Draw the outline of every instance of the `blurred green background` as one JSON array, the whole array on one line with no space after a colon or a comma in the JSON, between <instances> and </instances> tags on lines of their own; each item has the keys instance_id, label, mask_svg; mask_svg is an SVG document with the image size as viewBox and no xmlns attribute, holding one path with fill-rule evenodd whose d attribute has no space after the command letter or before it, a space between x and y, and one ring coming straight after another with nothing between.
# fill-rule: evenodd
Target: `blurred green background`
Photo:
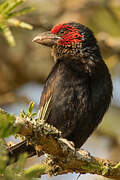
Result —
<instances>
[{"instance_id":1,"label":"blurred green background","mask_svg":"<svg viewBox=\"0 0 120 180\"><path fill-rule=\"evenodd\" d=\"M90 137L83 147L83 148L88 150L91 154L103 158L116 160L120 160L120 0L55 0L27 0L17 7L12 10L8 13L8 17L4 16L3 10L0 9L0 106L7 111L17 115L22 108L27 109L28 102L32 99L35 103L35 110L38 111L38 106L42 88L47 77L54 63L50 54L50 49L31 42L32 40L38 33L50 30L54 25L62 22L75 21L87 25L94 32L99 44L105 61L110 70L112 76L114 89L112 103L101 124L94 134ZM79 175L73 174L63 176L53 177L50 179L73 179ZM82 175L80 178L84 180L91 179L104 179L103 177L90 175ZM35 161L40 161L37 159L33 158L28 161L26 167L30 166ZM27 7L29 7L26 12L20 11L24 13L17 13L22 9ZM8 3L13 3L20 0L7 0ZM47 179L47 176L44 176L40 179ZM0 7L4 1L0 0ZM14 12L15 17L10 14ZM30 11L32 7L34 10Z\"/></svg>"}]
</instances>

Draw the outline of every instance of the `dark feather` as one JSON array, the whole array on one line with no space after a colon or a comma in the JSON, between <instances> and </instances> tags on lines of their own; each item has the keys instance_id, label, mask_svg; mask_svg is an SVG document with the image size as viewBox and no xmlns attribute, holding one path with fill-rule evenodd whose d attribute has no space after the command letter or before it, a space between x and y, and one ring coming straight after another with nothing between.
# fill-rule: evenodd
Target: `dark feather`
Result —
<instances>
[{"instance_id":1,"label":"dark feather","mask_svg":"<svg viewBox=\"0 0 120 180\"><path fill-rule=\"evenodd\" d=\"M95 63L86 65L82 63L78 60L70 60L62 58L63 59L58 59L49 76L45 84L42 94L40 104L40 108L45 105L45 104L49 99L51 95L52 97L49 107L50 111L49 116L44 120L50 124L51 124L57 128L62 132L62 136L74 142L76 147L80 147L86 140L101 120L103 116L109 105L110 100L112 91L111 90L112 86L109 73L106 66L102 60L98 65L98 68Z\"/></svg>"}]
</instances>

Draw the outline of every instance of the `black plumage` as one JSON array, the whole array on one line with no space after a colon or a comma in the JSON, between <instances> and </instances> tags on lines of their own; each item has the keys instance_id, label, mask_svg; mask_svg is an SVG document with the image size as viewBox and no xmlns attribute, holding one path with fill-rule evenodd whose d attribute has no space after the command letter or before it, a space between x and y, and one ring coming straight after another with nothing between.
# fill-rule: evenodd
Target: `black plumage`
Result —
<instances>
[{"instance_id":1,"label":"black plumage","mask_svg":"<svg viewBox=\"0 0 120 180\"><path fill-rule=\"evenodd\" d=\"M86 140L94 130L101 121L105 113L109 106L111 100L112 92L112 83L109 71L103 60L101 56L100 51L95 38L92 32L86 27L78 23L67 23L56 26L48 33L44 33L36 37L33 41L37 42L44 45L50 46L52 49L52 55L54 56L55 64L52 70L47 79L43 90L40 102L40 108L45 105L45 104L49 99L51 97L49 108L49 113L45 120L50 124L54 126L62 132L62 136L75 143L75 147L81 147Z\"/></svg>"}]
</instances>

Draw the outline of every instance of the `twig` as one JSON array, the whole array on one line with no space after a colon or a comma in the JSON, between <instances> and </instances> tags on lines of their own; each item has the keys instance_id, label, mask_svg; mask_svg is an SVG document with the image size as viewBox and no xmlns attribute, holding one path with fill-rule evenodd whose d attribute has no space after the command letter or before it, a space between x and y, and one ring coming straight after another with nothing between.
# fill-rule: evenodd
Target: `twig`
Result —
<instances>
[{"instance_id":1,"label":"twig","mask_svg":"<svg viewBox=\"0 0 120 180\"><path fill-rule=\"evenodd\" d=\"M100 136L104 136L110 139L112 143L112 145L114 145L116 147L120 148L120 137L118 136L119 135L111 131L102 129L103 128L98 128L95 133L95 135Z\"/></svg>"},{"instance_id":2,"label":"twig","mask_svg":"<svg viewBox=\"0 0 120 180\"><path fill-rule=\"evenodd\" d=\"M28 145L26 140L24 141L23 141L19 143L17 143L17 144L12 146L8 148L7 149L7 154L8 158L7 165L8 165L12 163L17 161L20 155L21 154L27 152L28 156L27 155L28 158L33 156L36 155L36 151L34 147L35 146Z\"/></svg>"}]
</instances>

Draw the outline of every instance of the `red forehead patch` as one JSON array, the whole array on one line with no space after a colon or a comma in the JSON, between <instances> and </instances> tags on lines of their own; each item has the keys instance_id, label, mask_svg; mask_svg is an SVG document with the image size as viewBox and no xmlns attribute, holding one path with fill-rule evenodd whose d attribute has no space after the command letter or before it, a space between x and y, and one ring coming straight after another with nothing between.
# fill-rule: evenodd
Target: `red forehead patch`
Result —
<instances>
[{"instance_id":1,"label":"red forehead patch","mask_svg":"<svg viewBox=\"0 0 120 180\"><path fill-rule=\"evenodd\" d=\"M79 29L77 29L71 25L66 25L68 24L64 25L66 24L60 24L62 25L58 25L52 28L51 32L54 34L56 34L61 30L59 29L64 29L69 30L67 33L60 37L62 37L61 41L60 39L58 43L60 45L65 45L70 44L74 42L77 43L75 42L80 42L83 40L81 38L84 36L79 33Z\"/></svg>"},{"instance_id":2,"label":"red forehead patch","mask_svg":"<svg viewBox=\"0 0 120 180\"><path fill-rule=\"evenodd\" d=\"M62 29L65 29L73 31L80 31L71 25L63 24L59 24L61 25L54 26L51 31L54 35L55 34L59 32L61 28Z\"/></svg>"},{"instance_id":3,"label":"red forehead patch","mask_svg":"<svg viewBox=\"0 0 120 180\"><path fill-rule=\"evenodd\" d=\"M51 31L54 34L58 33L60 31L60 29L64 29L65 28L67 29L67 28L70 28L70 26L69 25L60 24L60 25L54 26ZM72 26L71 26L72 27Z\"/></svg>"}]
</instances>

